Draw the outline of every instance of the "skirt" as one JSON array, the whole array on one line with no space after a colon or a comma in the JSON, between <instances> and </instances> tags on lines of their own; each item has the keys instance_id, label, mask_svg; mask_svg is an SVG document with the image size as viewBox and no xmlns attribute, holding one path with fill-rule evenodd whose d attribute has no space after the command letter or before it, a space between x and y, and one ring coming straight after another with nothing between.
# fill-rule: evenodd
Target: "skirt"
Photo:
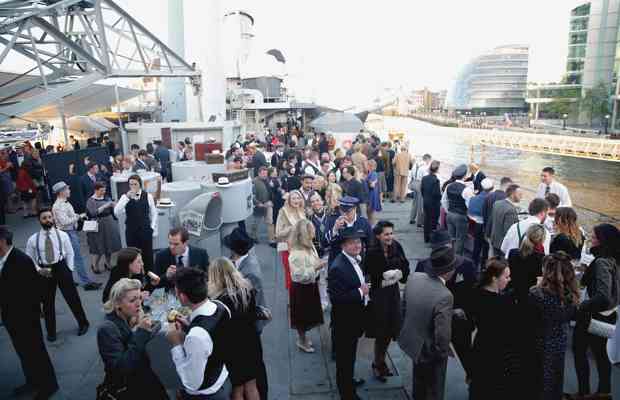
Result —
<instances>
[{"instance_id":1,"label":"skirt","mask_svg":"<svg viewBox=\"0 0 620 400\"><path fill-rule=\"evenodd\" d=\"M304 284L292 282L290 293L290 314L291 328L306 331L323 324L323 314L318 286L316 282L309 284Z\"/></svg>"},{"instance_id":2,"label":"skirt","mask_svg":"<svg viewBox=\"0 0 620 400\"><path fill-rule=\"evenodd\" d=\"M373 288L371 295L370 301L365 311L366 316L365 325L365 335L369 338L389 338L396 340L399 336L402 324L400 290L398 283L384 288Z\"/></svg>"}]
</instances>

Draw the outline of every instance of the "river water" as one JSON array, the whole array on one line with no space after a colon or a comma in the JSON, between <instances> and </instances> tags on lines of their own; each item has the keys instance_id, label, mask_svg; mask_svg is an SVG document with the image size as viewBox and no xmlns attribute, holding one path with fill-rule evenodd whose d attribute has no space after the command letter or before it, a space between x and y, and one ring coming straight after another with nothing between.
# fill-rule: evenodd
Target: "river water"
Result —
<instances>
[{"instance_id":1,"label":"river water","mask_svg":"<svg viewBox=\"0 0 620 400\"><path fill-rule=\"evenodd\" d=\"M591 223L620 219L620 163L614 162L544 154L487 146L482 156L482 151L478 146L474 153L474 161L480 164L485 174L494 178L510 177L528 191L535 191L540 181L540 171L546 166L552 166L556 171L556 179L567 186L574 206L594 219ZM413 154L419 157L425 153L431 154L434 158L447 164L441 170L441 175L449 175L451 166L461 163L470 163L470 146L464 142L462 132L459 128L441 127L413 119L396 117L383 117L383 131L401 131L406 133Z\"/></svg>"}]
</instances>

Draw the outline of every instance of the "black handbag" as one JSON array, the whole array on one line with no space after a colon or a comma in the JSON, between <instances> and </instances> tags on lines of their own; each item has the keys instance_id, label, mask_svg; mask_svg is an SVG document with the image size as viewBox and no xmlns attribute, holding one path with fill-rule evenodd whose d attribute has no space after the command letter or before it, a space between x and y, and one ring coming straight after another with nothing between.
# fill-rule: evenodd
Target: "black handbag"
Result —
<instances>
[{"instance_id":1,"label":"black handbag","mask_svg":"<svg viewBox=\"0 0 620 400\"><path fill-rule=\"evenodd\" d=\"M122 400L126 398L127 391L128 389L126 385L117 385L110 382L105 381L96 387L96 400Z\"/></svg>"}]
</instances>

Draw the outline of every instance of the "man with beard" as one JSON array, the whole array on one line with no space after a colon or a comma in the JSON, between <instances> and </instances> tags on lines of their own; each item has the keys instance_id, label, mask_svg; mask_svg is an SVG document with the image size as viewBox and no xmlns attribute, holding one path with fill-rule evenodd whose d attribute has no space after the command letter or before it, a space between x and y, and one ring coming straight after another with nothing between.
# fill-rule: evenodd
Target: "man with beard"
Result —
<instances>
[{"instance_id":1,"label":"man with beard","mask_svg":"<svg viewBox=\"0 0 620 400\"><path fill-rule=\"evenodd\" d=\"M56 319L55 302L56 288L59 287L64 298L78 323L78 336L82 336L88 331L89 325L80 298L73 281L72 272L74 268L74 253L68 234L54 227L54 217L52 211L48 208L42 208L38 214L41 230L30 237L27 243L26 252L35 263L45 278L43 307L48 341L52 342L56 340Z\"/></svg>"}]
</instances>

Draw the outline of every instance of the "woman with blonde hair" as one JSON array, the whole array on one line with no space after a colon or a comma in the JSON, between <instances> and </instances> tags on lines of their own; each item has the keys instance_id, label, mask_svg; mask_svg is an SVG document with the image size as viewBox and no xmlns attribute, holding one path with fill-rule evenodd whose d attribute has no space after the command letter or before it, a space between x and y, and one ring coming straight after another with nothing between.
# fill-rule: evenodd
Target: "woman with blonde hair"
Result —
<instances>
[{"instance_id":1,"label":"woman with blonde hair","mask_svg":"<svg viewBox=\"0 0 620 400\"><path fill-rule=\"evenodd\" d=\"M104 363L105 377L103 385L117 398L136 399L140 398L151 399L169 399L166 391L157 376L151 368L146 349L148 343L154 336L151 319L142 313L141 303L142 299L141 292L142 282L134 279L122 278L112 286L109 298L104 305L106 315L97 332L97 341L100 355Z\"/></svg>"},{"instance_id":2,"label":"woman with blonde hair","mask_svg":"<svg viewBox=\"0 0 620 400\"><path fill-rule=\"evenodd\" d=\"M563 251L569 255L573 260L577 260L581 258L581 254L584 241L584 235L577 223L577 214L572 207L558 207L555 212L554 220L556 236L552 240L550 246L550 253L554 253L558 251Z\"/></svg>"},{"instance_id":3,"label":"woman with blonde hair","mask_svg":"<svg viewBox=\"0 0 620 400\"><path fill-rule=\"evenodd\" d=\"M337 183L337 176L335 171L330 171L327 176L327 184L325 194L325 201L329 212L332 212L336 210L343 195L343 190L342 186Z\"/></svg>"},{"instance_id":4,"label":"woman with blonde hair","mask_svg":"<svg viewBox=\"0 0 620 400\"><path fill-rule=\"evenodd\" d=\"M290 291L291 283L291 278L289 264L288 260L289 256L289 250L288 239L295 225L298 221L306 219L303 194L298 190L291 190L285 197L285 203L278 215L276 223L276 231L277 249L281 258L285 275L285 288Z\"/></svg>"},{"instance_id":5,"label":"woman with blonde hair","mask_svg":"<svg viewBox=\"0 0 620 400\"><path fill-rule=\"evenodd\" d=\"M305 219L297 222L290 235L289 242L289 261L292 284L290 290L290 314L291 328L297 330L299 337L296 344L299 349L307 353L313 353L315 350L306 333L312 328L323 324L323 314L317 281L321 269L325 268L327 261L320 259L313 242L316 233L313 223Z\"/></svg>"},{"instance_id":6,"label":"woman with blonde hair","mask_svg":"<svg viewBox=\"0 0 620 400\"><path fill-rule=\"evenodd\" d=\"M249 399L256 400L260 398L256 383L262 361L261 356L259 335L256 328L257 310L255 291L249 281L243 277L230 260L221 256L210 263L208 271L208 292L210 298L219 301L227 306L231 313L231 318L223 323L224 348L228 349L225 353L225 363L230 375L230 379L233 387L232 400L238 400Z\"/></svg>"},{"instance_id":7,"label":"woman with blonde hair","mask_svg":"<svg viewBox=\"0 0 620 400\"><path fill-rule=\"evenodd\" d=\"M539 224L533 224L527 230L519 249L513 249L509 252L508 261L512 274L511 286L514 290L516 300L524 305L529 295L529 289L537 283L537 278L542 275L542 265L545 254L543 245L546 237L546 231L543 225Z\"/></svg>"}]
</instances>

